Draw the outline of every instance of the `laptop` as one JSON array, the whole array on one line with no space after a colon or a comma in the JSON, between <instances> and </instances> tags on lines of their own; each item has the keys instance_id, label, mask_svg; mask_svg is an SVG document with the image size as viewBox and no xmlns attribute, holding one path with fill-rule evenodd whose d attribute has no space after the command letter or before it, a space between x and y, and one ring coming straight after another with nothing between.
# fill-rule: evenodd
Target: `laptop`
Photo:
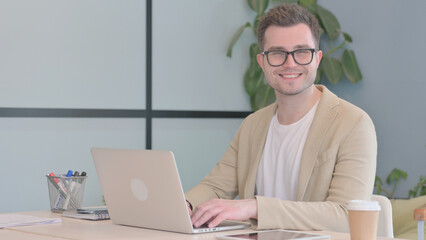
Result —
<instances>
[{"instance_id":1,"label":"laptop","mask_svg":"<svg viewBox=\"0 0 426 240\"><path fill-rule=\"evenodd\" d=\"M193 228L173 153L169 151L145 150L115 149L107 148L92 148L91 151L99 180L112 223L123 225L146 228L176 232L187 233L201 233L217 231L241 229L250 226L250 223L227 221L214 228L203 227L201 228Z\"/></svg>"}]
</instances>

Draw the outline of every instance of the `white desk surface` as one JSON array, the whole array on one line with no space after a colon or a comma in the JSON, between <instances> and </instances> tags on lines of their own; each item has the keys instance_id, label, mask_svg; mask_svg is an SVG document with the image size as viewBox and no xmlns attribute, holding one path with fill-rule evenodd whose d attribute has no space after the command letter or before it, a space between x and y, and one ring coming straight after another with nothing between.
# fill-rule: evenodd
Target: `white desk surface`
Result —
<instances>
[{"instance_id":1,"label":"white desk surface","mask_svg":"<svg viewBox=\"0 0 426 240\"><path fill-rule=\"evenodd\" d=\"M94 240L98 239L102 240L113 239L172 240L197 240L201 239L210 240L216 239L216 235L247 232L254 231L251 229L221 232L198 234L185 234L131 227L112 224L111 220L94 221L77 219L62 217L62 222L50 224L0 229L0 239L37 240L41 239L46 240L72 239L79 240ZM18 214L25 214L34 216L58 218L62 215L45 210L46 211L23 212ZM330 235L332 240L350 240L349 234L345 233L329 232L314 232L320 234L325 234ZM376 240L386 240L391 238L382 238L380 237Z\"/></svg>"}]
</instances>

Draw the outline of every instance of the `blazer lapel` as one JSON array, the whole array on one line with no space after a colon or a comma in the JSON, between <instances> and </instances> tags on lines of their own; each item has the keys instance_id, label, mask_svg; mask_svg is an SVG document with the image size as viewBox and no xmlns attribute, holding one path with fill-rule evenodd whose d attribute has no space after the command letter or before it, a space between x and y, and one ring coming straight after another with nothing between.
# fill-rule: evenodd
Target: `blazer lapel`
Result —
<instances>
[{"instance_id":1,"label":"blazer lapel","mask_svg":"<svg viewBox=\"0 0 426 240\"><path fill-rule=\"evenodd\" d=\"M298 185L297 200L299 201L303 199L310 178L322 144L322 142L329 128L338 114L336 107L339 103L338 97L331 92L325 87L321 85L317 85L317 88L322 91L322 94L317 110L304 146L300 166L298 181Z\"/></svg>"},{"instance_id":2,"label":"blazer lapel","mask_svg":"<svg viewBox=\"0 0 426 240\"><path fill-rule=\"evenodd\" d=\"M255 194L255 186L257 174L258 167L260 160L264 147L271 120L275 113L277 108L277 103L274 103L267 111L264 118L258 124L258 128L255 129L254 137L250 146L250 156L252 164L249 172L247 177L247 181L244 190L244 198L253 198Z\"/></svg>"}]
</instances>

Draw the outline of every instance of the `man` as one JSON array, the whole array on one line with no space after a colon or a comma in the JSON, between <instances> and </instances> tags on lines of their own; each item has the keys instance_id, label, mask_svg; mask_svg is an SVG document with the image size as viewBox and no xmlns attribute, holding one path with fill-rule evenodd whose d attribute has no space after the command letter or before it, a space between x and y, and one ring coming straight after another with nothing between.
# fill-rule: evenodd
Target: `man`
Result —
<instances>
[{"instance_id":1,"label":"man","mask_svg":"<svg viewBox=\"0 0 426 240\"><path fill-rule=\"evenodd\" d=\"M191 218L195 228L207 222L212 228L224 220L251 220L256 229L270 229L279 228L286 229L348 231L347 212L345 205L350 199L360 199L369 200L372 194L376 167L377 144L374 126L368 115L360 109L336 96L323 86L313 84L322 55L318 49L320 36L318 23L315 17L302 7L292 4L285 4L271 9L260 21L258 29L259 46L262 53L257 56L257 61L263 70L268 84L274 89L277 99L275 103L252 114L245 119L223 158L203 181L186 193L189 208L193 210ZM232 200L238 195L240 200Z\"/></svg>"}]
</instances>

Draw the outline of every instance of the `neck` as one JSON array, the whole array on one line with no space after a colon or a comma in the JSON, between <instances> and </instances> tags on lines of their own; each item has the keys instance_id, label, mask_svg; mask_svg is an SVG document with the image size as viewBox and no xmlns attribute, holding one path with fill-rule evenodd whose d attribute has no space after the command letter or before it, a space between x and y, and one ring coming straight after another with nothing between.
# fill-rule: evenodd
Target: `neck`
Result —
<instances>
[{"instance_id":1,"label":"neck","mask_svg":"<svg viewBox=\"0 0 426 240\"><path fill-rule=\"evenodd\" d=\"M277 111L277 115L279 123L283 125L288 125L296 122L302 118L316 103L320 99L322 92L314 85L311 86L304 91L298 94L294 95L284 95L276 92L278 108Z\"/></svg>"}]
</instances>

